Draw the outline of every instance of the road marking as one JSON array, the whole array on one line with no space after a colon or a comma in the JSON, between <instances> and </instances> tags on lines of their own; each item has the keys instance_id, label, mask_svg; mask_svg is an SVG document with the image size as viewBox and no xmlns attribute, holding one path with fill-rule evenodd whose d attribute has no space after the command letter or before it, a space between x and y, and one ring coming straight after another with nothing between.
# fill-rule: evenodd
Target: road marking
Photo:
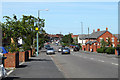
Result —
<instances>
[{"instance_id":1,"label":"road marking","mask_svg":"<svg viewBox=\"0 0 120 80\"><path fill-rule=\"evenodd\" d=\"M114 65L119 65L116 63L111 63Z\"/></svg>"},{"instance_id":2,"label":"road marking","mask_svg":"<svg viewBox=\"0 0 120 80\"><path fill-rule=\"evenodd\" d=\"M14 70L10 70L7 74L7 76L11 74Z\"/></svg>"},{"instance_id":3,"label":"road marking","mask_svg":"<svg viewBox=\"0 0 120 80\"><path fill-rule=\"evenodd\" d=\"M104 62L106 61L100 60L97 61Z\"/></svg>"},{"instance_id":4,"label":"road marking","mask_svg":"<svg viewBox=\"0 0 120 80\"><path fill-rule=\"evenodd\" d=\"M89 58L92 60L94 60L94 58Z\"/></svg>"},{"instance_id":5,"label":"road marking","mask_svg":"<svg viewBox=\"0 0 120 80\"><path fill-rule=\"evenodd\" d=\"M118 59L116 58L111 58L114 59Z\"/></svg>"},{"instance_id":6,"label":"road marking","mask_svg":"<svg viewBox=\"0 0 120 80\"><path fill-rule=\"evenodd\" d=\"M22 62L18 65L21 65L25 62Z\"/></svg>"}]
</instances>

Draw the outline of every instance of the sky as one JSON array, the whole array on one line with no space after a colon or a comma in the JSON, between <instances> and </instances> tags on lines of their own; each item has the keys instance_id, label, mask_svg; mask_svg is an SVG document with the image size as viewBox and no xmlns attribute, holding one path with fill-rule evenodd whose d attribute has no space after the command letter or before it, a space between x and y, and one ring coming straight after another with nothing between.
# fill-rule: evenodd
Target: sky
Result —
<instances>
[{"instance_id":1,"label":"sky","mask_svg":"<svg viewBox=\"0 0 120 80\"><path fill-rule=\"evenodd\" d=\"M13 14L17 14L15 15L19 18L21 18L23 14L26 15L32 15L36 17L38 16L38 10L45 9L49 9L49 11L40 11L40 18L46 19L45 20L45 29L47 33L52 34L59 34L60 32L63 34L68 34L69 32L75 34L81 34L81 22L83 22L83 33L86 34L88 33L88 26L90 30L89 32L92 33L94 28L96 32L97 28L100 28L100 30L105 30L107 26L108 28L108 29L111 33L116 34L118 33L118 2L13 2L9 2L6 1L2 2L2 16L8 16L13 17ZM4 21L3 18L2 21Z\"/></svg>"}]
</instances>

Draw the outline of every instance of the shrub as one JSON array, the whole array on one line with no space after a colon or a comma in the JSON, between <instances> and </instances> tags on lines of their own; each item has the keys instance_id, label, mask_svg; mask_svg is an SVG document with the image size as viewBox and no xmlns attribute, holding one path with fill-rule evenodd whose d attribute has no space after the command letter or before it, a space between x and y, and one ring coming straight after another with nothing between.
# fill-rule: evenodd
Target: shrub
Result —
<instances>
[{"instance_id":1,"label":"shrub","mask_svg":"<svg viewBox=\"0 0 120 80\"><path fill-rule=\"evenodd\" d=\"M98 48L97 51L99 53L105 53L106 47L100 47L102 48Z\"/></svg>"},{"instance_id":2,"label":"shrub","mask_svg":"<svg viewBox=\"0 0 120 80\"><path fill-rule=\"evenodd\" d=\"M109 47L104 51L108 54L115 54L115 48L111 47Z\"/></svg>"}]
</instances>

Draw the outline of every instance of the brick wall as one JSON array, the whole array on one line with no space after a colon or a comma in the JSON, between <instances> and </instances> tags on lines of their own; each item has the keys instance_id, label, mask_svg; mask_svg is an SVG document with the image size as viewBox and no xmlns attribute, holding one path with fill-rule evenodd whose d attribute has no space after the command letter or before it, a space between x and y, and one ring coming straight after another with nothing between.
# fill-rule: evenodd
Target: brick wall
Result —
<instances>
[{"instance_id":1,"label":"brick wall","mask_svg":"<svg viewBox=\"0 0 120 80\"><path fill-rule=\"evenodd\" d=\"M8 58L4 60L4 67L7 68L12 68L10 67L15 68L19 66L19 53L8 53L3 55Z\"/></svg>"},{"instance_id":2,"label":"brick wall","mask_svg":"<svg viewBox=\"0 0 120 80\"><path fill-rule=\"evenodd\" d=\"M19 52L19 62L25 62L25 56L26 58L25 52L26 51L22 52Z\"/></svg>"}]
</instances>

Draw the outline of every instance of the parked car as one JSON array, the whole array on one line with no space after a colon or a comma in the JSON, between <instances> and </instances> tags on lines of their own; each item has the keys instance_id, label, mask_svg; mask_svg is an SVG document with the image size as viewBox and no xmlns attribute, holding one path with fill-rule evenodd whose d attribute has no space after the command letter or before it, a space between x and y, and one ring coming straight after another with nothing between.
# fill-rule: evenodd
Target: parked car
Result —
<instances>
[{"instance_id":1,"label":"parked car","mask_svg":"<svg viewBox=\"0 0 120 80\"><path fill-rule=\"evenodd\" d=\"M80 49L80 47L76 45L73 50L75 51L79 51Z\"/></svg>"},{"instance_id":2,"label":"parked car","mask_svg":"<svg viewBox=\"0 0 120 80\"><path fill-rule=\"evenodd\" d=\"M45 45L45 49L46 49L50 48L50 45Z\"/></svg>"},{"instance_id":3,"label":"parked car","mask_svg":"<svg viewBox=\"0 0 120 80\"><path fill-rule=\"evenodd\" d=\"M59 47L58 50L58 52L62 52L63 47Z\"/></svg>"},{"instance_id":4,"label":"parked car","mask_svg":"<svg viewBox=\"0 0 120 80\"><path fill-rule=\"evenodd\" d=\"M0 79L5 78L7 76L6 71L3 64L3 60L5 57L4 58L3 53L0 53Z\"/></svg>"},{"instance_id":5,"label":"parked car","mask_svg":"<svg viewBox=\"0 0 120 80\"><path fill-rule=\"evenodd\" d=\"M62 54L70 54L70 49L65 47L65 48L62 49Z\"/></svg>"},{"instance_id":6,"label":"parked car","mask_svg":"<svg viewBox=\"0 0 120 80\"><path fill-rule=\"evenodd\" d=\"M52 48L48 48L46 52L46 54L55 54L55 50Z\"/></svg>"},{"instance_id":7,"label":"parked car","mask_svg":"<svg viewBox=\"0 0 120 80\"><path fill-rule=\"evenodd\" d=\"M4 54L8 53L8 50L4 47L0 47L0 53Z\"/></svg>"}]
</instances>

